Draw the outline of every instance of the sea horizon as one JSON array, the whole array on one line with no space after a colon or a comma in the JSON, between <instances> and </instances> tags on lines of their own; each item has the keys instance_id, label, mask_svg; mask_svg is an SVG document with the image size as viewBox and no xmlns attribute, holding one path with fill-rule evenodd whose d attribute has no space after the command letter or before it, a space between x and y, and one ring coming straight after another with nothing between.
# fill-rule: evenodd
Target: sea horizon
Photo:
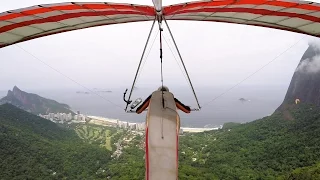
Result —
<instances>
[{"instance_id":1,"label":"sea horizon","mask_svg":"<svg viewBox=\"0 0 320 180\"><path fill-rule=\"evenodd\" d=\"M223 124L227 122L232 122L245 123L271 115L283 101L286 89L285 87L275 86L268 89L256 87L254 88L242 87L231 90L221 96L220 95L227 90L225 87L211 88L198 88L197 93L200 104L203 108L199 111L194 111L189 114L179 111L181 122L181 126L186 127L215 127ZM46 98L55 100L61 103L68 104L74 112L80 111L82 114L95 116L99 116L107 118L136 123L145 121L146 113L144 112L140 115L133 113L125 113L124 109L126 104L123 100L123 94L125 89L117 88L97 88L90 90L76 89L50 90L22 90L30 93L34 93ZM190 89L180 88L173 88L173 92L176 98L185 104L191 106L191 108L197 108L195 99ZM153 90L150 88L139 88L132 94L132 100L138 98L142 98L143 100L151 94ZM0 97L6 96L7 91L0 91ZM111 92L101 92L100 89L113 91ZM76 91L87 92L89 94L79 93ZM240 101L241 97L248 101Z\"/></svg>"}]
</instances>

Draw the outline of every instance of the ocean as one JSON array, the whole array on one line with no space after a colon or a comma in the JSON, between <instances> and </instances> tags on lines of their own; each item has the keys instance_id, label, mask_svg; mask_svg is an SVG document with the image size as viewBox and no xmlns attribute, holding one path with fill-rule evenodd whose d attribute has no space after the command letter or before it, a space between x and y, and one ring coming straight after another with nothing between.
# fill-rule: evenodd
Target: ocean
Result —
<instances>
[{"instance_id":1,"label":"ocean","mask_svg":"<svg viewBox=\"0 0 320 180\"><path fill-rule=\"evenodd\" d=\"M196 89L197 95L202 109L199 111L194 111L189 114L186 114L180 111L179 112L181 120L181 126L186 127L215 127L227 122L238 122L242 123L252 121L272 114L278 106L282 103L287 87L281 86L266 87L246 86L242 86L226 92L230 87L216 87L200 88ZM124 89L120 88L110 88L111 92L97 92L93 93L89 91L89 94L75 93L78 91L88 91L83 89L55 90L41 90L25 91L38 94L43 97L55 100L61 103L66 103L75 111L79 111L83 114L119 119L123 121L134 122L144 122L146 114L145 112L141 114L127 113L124 112L125 102L122 100ZM173 88L171 91L181 102L194 108L196 108L196 102L194 97L190 88ZM140 88L134 91L132 99L140 98L144 99L150 95L154 89L146 88ZM0 91L0 97L5 96L6 92L4 91ZM242 102L238 99L243 98L249 101ZM214 101L210 102L213 98L217 98ZM218 96L225 92L222 96Z\"/></svg>"}]
</instances>

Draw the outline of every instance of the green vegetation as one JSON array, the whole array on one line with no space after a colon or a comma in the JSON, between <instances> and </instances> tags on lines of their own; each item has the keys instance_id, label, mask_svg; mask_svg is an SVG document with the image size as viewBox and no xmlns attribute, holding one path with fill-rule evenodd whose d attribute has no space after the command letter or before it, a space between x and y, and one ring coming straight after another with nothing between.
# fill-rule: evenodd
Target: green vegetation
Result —
<instances>
[{"instance_id":1,"label":"green vegetation","mask_svg":"<svg viewBox=\"0 0 320 180\"><path fill-rule=\"evenodd\" d=\"M315 107L300 104L282 112L277 112L271 116L245 124L231 124L232 127L219 130L194 134L190 133L180 137L179 162L179 179L211 179L276 179L280 180L309 179L320 179L320 109ZM4 179L104 179L109 178L117 180L124 180L128 179L139 180L144 179L144 154L143 145L144 137L128 131L119 130L115 128L90 125L78 125L72 130L57 126L51 122L22 111L9 105L2 105L0 109L0 159L0 177ZM116 151L116 143L123 147L121 156L111 158L111 150Z\"/></svg>"},{"instance_id":2,"label":"green vegetation","mask_svg":"<svg viewBox=\"0 0 320 180\"><path fill-rule=\"evenodd\" d=\"M297 180L301 179L306 180L316 180L320 179L320 163L317 164L312 166L300 168L295 169L294 171L285 177L285 179L292 180Z\"/></svg>"},{"instance_id":3,"label":"green vegetation","mask_svg":"<svg viewBox=\"0 0 320 180\"><path fill-rule=\"evenodd\" d=\"M107 164L110 160L111 153L105 149L82 142L73 130L66 129L46 120L23 111L11 105L5 104L0 107L0 168L0 175L1 179L84 179L105 179L106 176L100 171L107 168Z\"/></svg>"},{"instance_id":4,"label":"green vegetation","mask_svg":"<svg viewBox=\"0 0 320 180\"><path fill-rule=\"evenodd\" d=\"M122 145L127 147L123 149L123 154L118 158L112 159L112 160L109 164L108 169L109 167L108 172L107 171L108 176L112 177L112 180L141 180L145 178L145 165L143 143L143 137L138 135L133 138L132 134L131 133L125 131L120 133L116 136L122 137L120 138L125 137L131 139L130 143L123 143Z\"/></svg>"},{"instance_id":5,"label":"green vegetation","mask_svg":"<svg viewBox=\"0 0 320 180\"><path fill-rule=\"evenodd\" d=\"M301 104L283 113L278 112L271 116L252 122L235 126L229 131L229 129L192 134L188 134L180 137L179 164L179 179L236 179L301 179L301 177L309 177L305 179L317 179L320 171L320 110L314 107ZM112 164L109 168L110 176L116 179L143 179L144 171L144 151L131 145L118 160L112 160ZM292 120L286 120L288 113L292 116Z\"/></svg>"},{"instance_id":6,"label":"green vegetation","mask_svg":"<svg viewBox=\"0 0 320 180\"><path fill-rule=\"evenodd\" d=\"M108 150L112 151L111 142L111 137L109 137L107 133L105 134L106 138L105 142L105 146Z\"/></svg>"},{"instance_id":7,"label":"green vegetation","mask_svg":"<svg viewBox=\"0 0 320 180\"><path fill-rule=\"evenodd\" d=\"M208 132L185 136L180 139L180 143L181 151L185 151L185 156L180 153L181 167L180 175L184 175L184 169L188 174L188 168L195 168L204 171L200 174L189 174L188 179L197 179L203 177L207 174L212 174L209 176L221 179L274 179L277 177L285 179L286 175L297 168L314 165L320 161L320 110L314 107L301 104L290 109L284 113L278 112L271 116L245 124L240 125L230 130L223 130ZM288 121L286 117L288 112L293 119ZM196 161L192 161L192 157L198 158Z\"/></svg>"},{"instance_id":8,"label":"green vegetation","mask_svg":"<svg viewBox=\"0 0 320 180\"><path fill-rule=\"evenodd\" d=\"M95 125L90 125L86 124L88 125L78 125L75 127L75 131L79 137L89 144L93 144L98 145L102 147L104 147L110 151L112 151L111 140L112 137L120 131L117 131L115 128L111 127L107 127Z\"/></svg>"},{"instance_id":9,"label":"green vegetation","mask_svg":"<svg viewBox=\"0 0 320 180\"><path fill-rule=\"evenodd\" d=\"M229 123L224 123L222 130L223 129L231 129L240 125L241 125L241 123L231 122L227 122Z\"/></svg>"}]
</instances>

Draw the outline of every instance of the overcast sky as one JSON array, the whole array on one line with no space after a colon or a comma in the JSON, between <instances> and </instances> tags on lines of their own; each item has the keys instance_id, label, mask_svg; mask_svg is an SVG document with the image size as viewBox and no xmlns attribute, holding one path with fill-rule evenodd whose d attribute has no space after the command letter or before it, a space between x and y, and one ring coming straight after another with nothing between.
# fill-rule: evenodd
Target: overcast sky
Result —
<instances>
[{"instance_id":1,"label":"overcast sky","mask_svg":"<svg viewBox=\"0 0 320 180\"><path fill-rule=\"evenodd\" d=\"M304 35L273 29L221 23L203 22L169 21L172 30L192 80L196 88L211 86L232 86L263 66L301 39ZM84 86L90 88L106 88L129 87L132 82L143 48L149 30L153 22L140 22L91 28L59 34L18 44L23 48L62 73ZM81 88L80 86L45 65L15 45L0 49L1 58L0 73L0 90L7 90L16 85L22 89L46 89ZM304 52L311 37L306 37L275 61L246 81L241 85L263 86L267 88L274 86L288 87L292 76L301 57ZM138 87L151 87L160 85L159 41L157 38L145 64L137 84ZM187 86L187 83L178 65L166 43L164 43L164 82L169 86ZM40 4L62 2L58 0L9 0L1 3L0 12ZM115 2L125 2L152 5L152 0L136 0L126 1L114 1ZM164 0L164 5L185 2L180 0ZM170 46L174 47L166 29L164 34ZM155 39L156 32L155 30L150 42Z\"/></svg>"}]
</instances>

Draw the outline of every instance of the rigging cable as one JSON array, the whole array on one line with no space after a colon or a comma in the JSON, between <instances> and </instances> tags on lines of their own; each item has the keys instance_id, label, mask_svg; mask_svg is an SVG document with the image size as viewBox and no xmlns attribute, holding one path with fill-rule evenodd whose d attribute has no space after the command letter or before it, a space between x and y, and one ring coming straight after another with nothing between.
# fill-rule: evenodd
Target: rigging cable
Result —
<instances>
[{"instance_id":1,"label":"rigging cable","mask_svg":"<svg viewBox=\"0 0 320 180\"><path fill-rule=\"evenodd\" d=\"M161 22L159 22L160 39L160 53L161 69L161 84L162 100L162 104L163 108L165 107L164 100L164 93L163 78L163 56L162 41L162 32L163 30Z\"/></svg>"},{"instance_id":2,"label":"rigging cable","mask_svg":"<svg viewBox=\"0 0 320 180\"><path fill-rule=\"evenodd\" d=\"M144 47L142 55L140 59L140 60L135 76L130 92L128 100L126 104L125 112L126 110L127 112L128 105L132 102L130 101L131 97L136 81L140 68L142 62L147 46L155 24L156 18L155 18L152 24L147 40Z\"/></svg>"},{"instance_id":3,"label":"rigging cable","mask_svg":"<svg viewBox=\"0 0 320 180\"><path fill-rule=\"evenodd\" d=\"M159 24L160 36L160 54L161 68L161 82L163 88L163 57L162 42L162 34L163 28L162 30L161 24Z\"/></svg>"},{"instance_id":4,"label":"rigging cable","mask_svg":"<svg viewBox=\"0 0 320 180\"><path fill-rule=\"evenodd\" d=\"M250 78L257 73L276 60L292 48L296 45L302 40L308 36L304 36L301 38L289 47L279 54L274 58L270 61L248 76L236 84L219 95L214 98L210 101L204 104L204 106L206 106L217 99L233 89L238 86L245 81Z\"/></svg>"},{"instance_id":5,"label":"rigging cable","mask_svg":"<svg viewBox=\"0 0 320 180\"><path fill-rule=\"evenodd\" d=\"M199 109L198 110L202 109L201 108L197 97L193 86L189 76L188 72L186 68L180 52L173 36L170 28L164 16L163 18L165 23L167 27L169 32L174 44L179 56L185 71L190 85L191 87L195 98Z\"/></svg>"},{"instance_id":6,"label":"rigging cable","mask_svg":"<svg viewBox=\"0 0 320 180\"><path fill-rule=\"evenodd\" d=\"M14 45L19 48L31 56L35 59L39 61L56 72L65 77L76 84L87 90L103 99L108 102L116 106L117 107L122 109L122 107L116 104L102 96L88 88L82 85L73 79L69 77L63 73L56 69L51 66L44 61L37 57L33 54L28 51L17 44Z\"/></svg>"}]
</instances>

